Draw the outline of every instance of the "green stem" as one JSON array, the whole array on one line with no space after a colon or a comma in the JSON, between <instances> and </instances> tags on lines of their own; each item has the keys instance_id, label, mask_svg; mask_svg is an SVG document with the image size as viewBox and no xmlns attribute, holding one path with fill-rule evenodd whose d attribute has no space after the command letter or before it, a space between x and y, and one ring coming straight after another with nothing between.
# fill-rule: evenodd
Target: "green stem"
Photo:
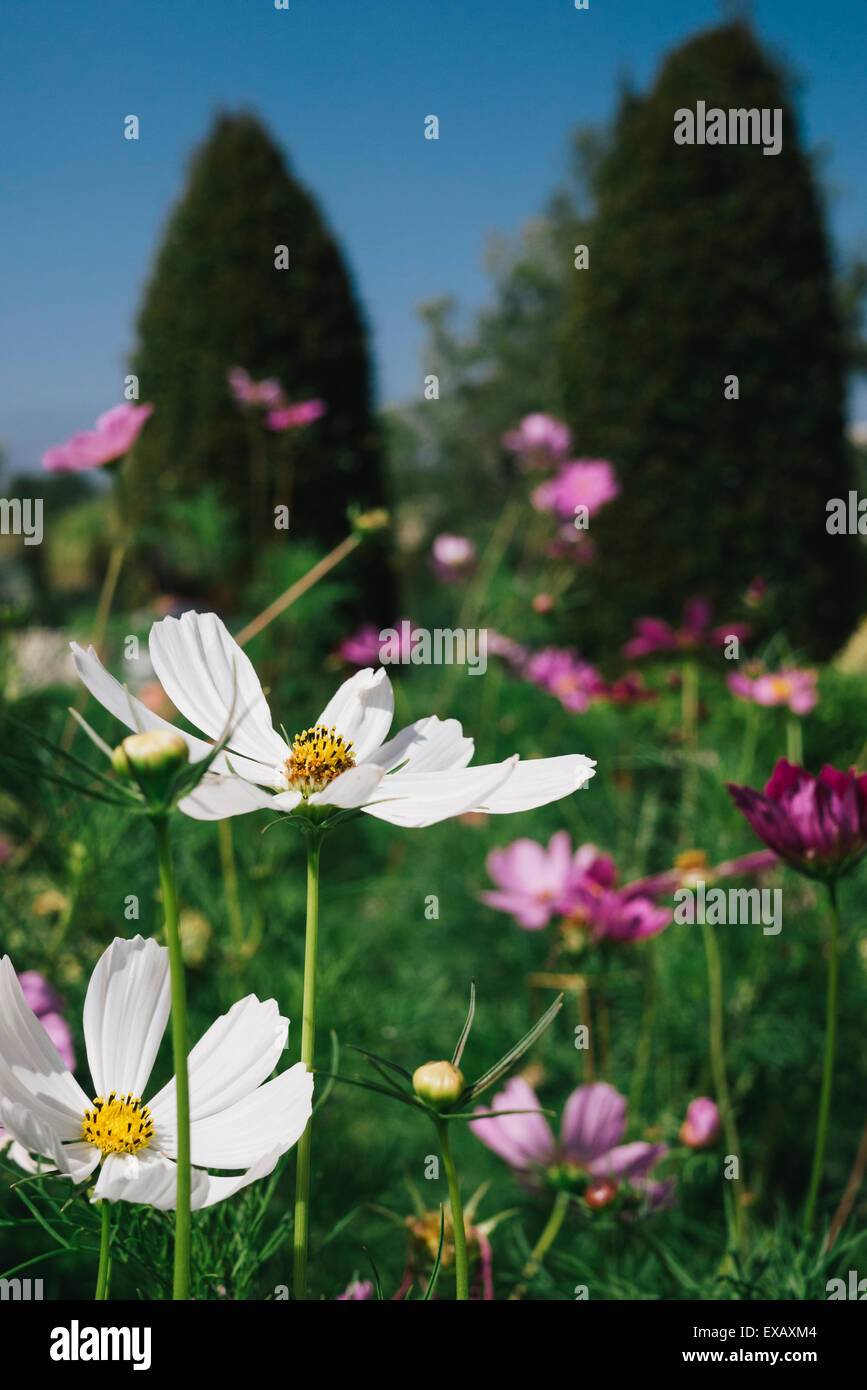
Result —
<instances>
[{"instance_id":1,"label":"green stem","mask_svg":"<svg viewBox=\"0 0 867 1390\"><path fill-rule=\"evenodd\" d=\"M230 819L226 818L218 822L219 845L224 886L225 890L235 968L239 976L243 969L245 949L245 933L233 844L233 839Z\"/></svg>"},{"instance_id":2,"label":"green stem","mask_svg":"<svg viewBox=\"0 0 867 1390\"><path fill-rule=\"evenodd\" d=\"M319 866L321 843L321 832L311 829L307 837L307 905L302 1017L301 1060L308 1070L312 1070L315 1040L315 999L319 893ZM298 1144L296 1180L294 1230L294 1296L296 1300L307 1300L307 1265L309 1218L312 1116Z\"/></svg>"},{"instance_id":3,"label":"green stem","mask_svg":"<svg viewBox=\"0 0 867 1390\"><path fill-rule=\"evenodd\" d=\"M822 1081L813 1164L804 1217L804 1231L808 1236L812 1229L823 1167L832 1094L836 1032L839 938L840 924L836 884L830 882L828 889L830 912L829 945L829 961L827 991L825 1043Z\"/></svg>"},{"instance_id":4,"label":"green stem","mask_svg":"<svg viewBox=\"0 0 867 1390\"><path fill-rule=\"evenodd\" d=\"M739 1139L728 1085L725 1055L722 971L718 945L711 926L705 921L702 925L708 972L710 1027L710 1056L713 1078L724 1126L728 1151L737 1159L738 1177L734 1179L733 1200L726 1207L727 1218L738 1250L742 1253L745 1236L744 1208L740 1197L743 1190L742 1159Z\"/></svg>"},{"instance_id":5,"label":"green stem","mask_svg":"<svg viewBox=\"0 0 867 1390\"><path fill-rule=\"evenodd\" d=\"M752 701L748 701L746 705L746 714L739 775L739 783L744 784L749 784L755 759L757 740L759 716L758 706Z\"/></svg>"},{"instance_id":6,"label":"green stem","mask_svg":"<svg viewBox=\"0 0 867 1390\"><path fill-rule=\"evenodd\" d=\"M177 1168L173 1300L182 1301L189 1299L190 1277L191 1222L190 1108L189 1101L187 1016L184 971L178 923L178 901L169 838L168 819L162 815L152 819L157 841L162 902L170 968L172 1037L176 1090L177 1120Z\"/></svg>"},{"instance_id":7,"label":"green stem","mask_svg":"<svg viewBox=\"0 0 867 1390\"><path fill-rule=\"evenodd\" d=\"M699 744L698 724L699 708L699 670L696 661L687 659L682 664L682 735L684 759L681 814L681 839L690 837L696 812L699 772L697 759Z\"/></svg>"},{"instance_id":8,"label":"green stem","mask_svg":"<svg viewBox=\"0 0 867 1390\"><path fill-rule=\"evenodd\" d=\"M111 1263L110 1256L111 1204L103 1199L99 1204L101 1211L101 1229L99 1262L95 1297L95 1301L104 1301L108 1299L108 1295Z\"/></svg>"},{"instance_id":9,"label":"green stem","mask_svg":"<svg viewBox=\"0 0 867 1390\"><path fill-rule=\"evenodd\" d=\"M803 764L803 743L802 724L799 716L789 713L786 724L786 734L787 756L788 761L799 766Z\"/></svg>"},{"instance_id":10,"label":"green stem","mask_svg":"<svg viewBox=\"0 0 867 1390\"><path fill-rule=\"evenodd\" d=\"M654 943L651 939L646 945L644 967L644 991L642 1017L634 1070L629 1095L628 1112L633 1121L638 1115L649 1066L654 1027L657 996L657 981Z\"/></svg>"},{"instance_id":11,"label":"green stem","mask_svg":"<svg viewBox=\"0 0 867 1390\"><path fill-rule=\"evenodd\" d=\"M509 1301L518 1301L523 1297L528 1285L538 1272L544 1258L559 1232L570 1203L568 1191L562 1190L557 1195L547 1222L522 1272L521 1282L509 1296Z\"/></svg>"},{"instance_id":12,"label":"green stem","mask_svg":"<svg viewBox=\"0 0 867 1390\"><path fill-rule=\"evenodd\" d=\"M469 1292L467 1247L463 1208L460 1192L460 1185L452 1152L448 1130L448 1119L442 1118L436 1122L442 1156L447 1178L454 1230L456 1285L456 1301L468 1301Z\"/></svg>"}]
</instances>

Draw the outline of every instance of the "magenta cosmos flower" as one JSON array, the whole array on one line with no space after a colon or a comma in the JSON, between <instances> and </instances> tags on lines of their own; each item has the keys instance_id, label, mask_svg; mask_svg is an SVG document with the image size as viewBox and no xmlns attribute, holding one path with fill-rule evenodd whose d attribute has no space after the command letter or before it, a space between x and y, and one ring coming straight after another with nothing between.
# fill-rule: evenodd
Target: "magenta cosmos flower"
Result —
<instances>
[{"instance_id":1,"label":"magenta cosmos flower","mask_svg":"<svg viewBox=\"0 0 867 1390\"><path fill-rule=\"evenodd\" d=\"M741 672L733 672L727 679L728 688L739 698L749 700L763 707L787 706L792 713L804 715L814 708L818 702L817 682L818 671L806 669L784 668L774 674L748 669Z\"/></svg>"},{"instance_id":2,"label":"magenta cosmos flower","mask_svg":"<svg viewBox=\"0 0 867 1390\"><path fill-rule=\"evenodd\" d=\"M442 582L453 582L463 579L474 570L476 559L476 547L469 538L449 533L442 533L434 539L431 552L431 560L435 574Z\"/></svg>"},{"instance_id":3,"label":"magenta cosmos flower","mask_svg":"<svg viewBox=\"0 0 867 1390\"><path fill-rule=\"evenodd\" d=\"M603 460L575 460L563 464L553 478L541 484L532 494L532 503L537 510L556 514L562 521L575 518L580 507L586 507L588 516L592 516L604 505L618 496L620 488L611 464Z\"/></svg>"},{"instance_id":4,"label":"magenta cosmos flower","mask_svg":"<svg viewBox=\"0 0 867 1390\"><path fill-rule=\"evenodd\" d=\"M309 424L322 417L326 412L325 402L317 398L272 410L266 416L266 424L269 429L277 432Z\"/></svg>"},{"instance_id":5,"label":"magenta cosmos flower","mask_svg":"<svg viewBox=\"0 0 867 1390\"><path fill-rule=\"evenodd\" d=\"M817 776L783 758L778 761L763 793L749 787L727 784L728 791L758 837L792 867L810 877L833 881L850 870L867 849L867 774L859 774L852 768L847 774L826 764Z\"/></svg>"},{"instance_id":6,"label":"magenta cosmos flower","mask_svg":"<svg viewBox=\"0 0 867 1390\"><path fill-rule=\"evenodd\" d=\"M503 1159L528 1186L537 1187L566 1173L574 1178L629 1183L642 1190L650 1172L668 1152L667 1145L640 1141L621 1143L626 1127L626 1100L613 1086L602 1082L578 1087L569 1097L563 1111L559 1143L541 1112L536 1094L522 1077L510 1079L488 1106L477 1106L477 1113L520 1111L537 1113L499 1113L494 1117L469 1121L469 1127L485 1145Z\"/></svg>"},{"instance_id":7,"label":"magenta cosmos flower","mask_svg":"<svg viewBox=\"0 0 867 1390\"><path fill-rule=\"evenodd\" d=\"M585 929L593 945L606 943L621 944L637 942L657 935L671 923L673 915L669 908L659 906L643 881L617 887L618 871L613 857L601 853L592 845L585 845L576 853L570 887L568 910L565 914L570 928Z\"/></svg>"},{"instance_id":8,"label":"magenta cosmos flower","mask_svg":"<svg viewBox=\"0 0 867 1390\"><path fill-rule=\"evenodd\" d=\"M570 448L571 436L568 425L545 413L533 413L524 417L516 428L503 434L502 443L505 448L519 456L519 463L522 468L548 467L559 462L565 458Z\"/></svg>"},{"instance_id":9,"label":"magenta cosmos flower","mask_svg":"<svg viewBox=\"0 0 867 1390\"><path fill-rule=\"evenodd\" d=\"M687 1109L686 1117L679 1134L681 1141L690 1148L697 1149L707 1147L716 1141L722 1129L721 1115L715 1101L706 1097L699 1097L691 1102Z\"/></svg>"},{"instance_id":10,"label":"magenta cosmos flower","mask_svg":"<svg viewBox=\"0 0 867 1390\"><path fill-rule=\"evenodd\" d=\"M394 635L385 638L374 624L364 624L352 635L341 643L339 650L341 657L350 664L362 668L379 664L400 664L404 657L408 659L419 638L419 632L413 629L412 620L403 618L397 627L387 630Z\"/></svg>"},{"instance_id":11,"label":"magenta cosmos flower","mask_svg":"<svg viewBox=\"0 0 867 1390\"><path fill-rule=\"evenodd\" d=\"M565 709L574 713L583 713L595 699L605 694L605 683L596 669L572 650L551 647L544 649L529 657L525 664L523 673L530 682L558 699Z\"/></svg>"},{"instance_id":12,"label":"magenta cosmos flower","mask_svg":"<svg viewBox=\"0 0 867 1390\"><path fill-rule=\"evenodd\" d=\"M645 617L637 619L634 626L635 634L622 648L624 656L630 660L668 651L686 651L723 646L728 638L736 637L740 640L749 635L749 625L736 623L717 627L711 627L712 606L703 598L692 598L684 605L682 627L676 630L659 618Z\"/></svg>"},{"instance_id":13,"label":"magenta cosmos flower","mask_svg":"<svg viewBox=\"0 0 867 1390\"><path fill-rule=\"evenodd\" d=\"M81 471L111 464L126 454L135 442L143 426L153 411L153 405L124 402L99 416L94 430L80 432L61 445L53 446L44 452L42 461L45 469L54 472L70 472Z\"/></svg>"}]
</instances>

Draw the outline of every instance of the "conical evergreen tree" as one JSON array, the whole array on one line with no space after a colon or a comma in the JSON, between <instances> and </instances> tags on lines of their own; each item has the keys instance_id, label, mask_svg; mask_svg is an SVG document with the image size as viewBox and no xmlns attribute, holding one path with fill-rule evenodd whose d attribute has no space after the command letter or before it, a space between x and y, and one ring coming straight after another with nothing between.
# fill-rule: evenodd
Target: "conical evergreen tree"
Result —
<instances>
[{"instance_id":1,"label":"conical evergreen tree","mask_svg":"<svg viewBox=\"0 0 867 1390\"><path fill-rule=\"evenodd\" d=\"M626 93L596 179L597 213L591 235L591 269L576 276L562 359L565 397L582 454L612 458L623 484L623 498L593 521L599 606L586 620L601 645L619 641L632 618L644 613L678 617L684 599L699 592L716 601L720 619L731 618L734 601L757 574L773 584L782 600L781 620L791 639L819 658L844 640L858 611L855 542L826 533L826 501L850 487L843 429L845 346L834 298L830 253L813 173L800 145L785 74L764 54L749 27L738 21L701 33L670 54L647 96ZM702 101L709 108L782 109L782 149L769 155L757 144L676 144L674 113ZM726 378L737 377L738 399L726 399Z\"/></svg>"},{"instance_id":2,"label":"conical evergreen tree","mask_svg":"<svg viewBox=\"0 0 867 1390\"><path fill-rule=\"evenodd\" d=\"M370 405L371 377L365 326L344 260L311 196L296 182L280 152L254 115L222 114L192 160L186 190L170 218L141 310L132 370L139 376L141 398L157 407L130 461L127 501L137 526L159 527L160 509L174 497L186 501L215 483L237 530L235 580L245 577L261 544L275 538L273 506L290 506L289 538L332 545L346 533L346 507L383 505L379 432ZM227 370L235 366L245 367L255 379L278 377L290 401L322 398L328 412L312 425L273 436L240 412L227 389ZM360 558L361 600L375 616L391 621L390 580L369 558ZM275 267L279 246L288 248L288 270ZM250 435L268 446L251 454Z\"/></svg>"}]
</instances>

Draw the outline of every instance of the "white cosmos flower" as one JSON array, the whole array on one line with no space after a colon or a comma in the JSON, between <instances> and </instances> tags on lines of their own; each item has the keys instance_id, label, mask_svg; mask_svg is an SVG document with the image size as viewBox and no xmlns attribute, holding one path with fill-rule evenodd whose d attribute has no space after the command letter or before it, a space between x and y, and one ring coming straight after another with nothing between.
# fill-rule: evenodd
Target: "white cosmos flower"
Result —
<instances>
[{"instance_id":1,"label":"white cosmos flower","mask_svg":"<svg viewBox=\"0 0 867 1390\"><path fill-rule=\"evenodd\" d=\"M301 804L359 810L405 827L423 827L472 810L504 814L532 809L574 792L591 778L596 763L579 753L521 762L517 754L497 764L468 767L475 747L456 720L431 716L418 720L385 742L393 718L393 692L385 669L363 669L343 683L310 728L308 717L291 744L273 727L272 716L252 664L216 615L187 612L179 619L167 618L152 625L149 642L151 663L163 689L182 715L212 740L219 740L231 726L227 745L193 793L179 803L181 810L198 819L218 819L263 807L289 813ZM173 727L133 697L104 669L92 647L86 652L72 643L76 669L93 696L130 728L146 731ZM180 732L187 742L193 762L210 755L214 745Z\"/></svg>"},{"instance_id":2,"label":"white cosmos flower","mask_svg":"<svg viewBox=\"0 0 867 1390\"><path fill-rule=\"evenodd\" d=\"M98 961L88 987L83 1016L86 1048L94 1089L91 1097L79 1085L27 1004L8 955L0 961L0 1123L26 1151L44 1156L76 1183L84 1182L102 1163L92 1200L130 1201L173 1210L177 1193L175 1078L144 1104L142 1099L170 1012L168 950L140 937L114 940ZM310 1117L313 1078L301 1062L267 1082L286 1044L288 1025L273 999L262 1003L252 994L237 1003L208 1029L189 1055L192 1209L210 1206L272 1171L281 1155L299 1139ZM214 1176L206 1169L243 1170L231 1176Z\"/></svg>"}]
</instances>

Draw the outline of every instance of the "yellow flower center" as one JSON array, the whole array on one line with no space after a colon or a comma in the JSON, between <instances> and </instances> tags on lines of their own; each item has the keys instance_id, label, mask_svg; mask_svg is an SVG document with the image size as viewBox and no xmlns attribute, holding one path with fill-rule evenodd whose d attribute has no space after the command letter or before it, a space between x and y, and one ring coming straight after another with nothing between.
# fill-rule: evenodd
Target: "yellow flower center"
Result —
<instances>
[{"instance_id":1,"label":"yellow flower center","mask_svg":"<svg viewBox=\"0 0 867 1390\"><path fill-rule=\"evenodd\" d=\"M285 772L289 788L299 792L305 797L320 791L343 772L355 766L352 742L346 743L333 726L329 729L321 725L317 725L296 735L293 740L290 757L285 762Z\"/></svg>"},{"instance_id":2,"label":"yellow flower center","mask_svg":"<svg viewBox=\"0 0 867 1390\"><path fill-rule=\"evenodd\" d=\"M132 1154L149 1145L153 1132L153 1122L147 1108L139 1098L128 1095L118 1097L114 1092L106 1099L101 1096L94 1098L92 1110L86 1111L82 1123L82 1139L98 1147L104 1155L120 1153Z\"/></svg>"},{"instance_id":3,"label":"yellow flower center","mask_svg":"<svg viewBox=\"0 0 867 1390\"><path fill-rule=\"evenodd\" d=\"M782 676L773 676L771 683L773 692L776 698L782 701L787 701L792 693L791 681L787 678Z\"/></svg>"},{"instance_id":4,"label":"yellow flower center","mask_svg":"<svg viewBox=\"0 0 867 1390\"><path fill-rule=\"evenodd\" d=\"M692 849L683 852L676 857L674 867L679 871L681 886L687 886L700 880L710 881L714 875L708 865L706 851L698 849Z\"/></svg>"}]
</instances>

